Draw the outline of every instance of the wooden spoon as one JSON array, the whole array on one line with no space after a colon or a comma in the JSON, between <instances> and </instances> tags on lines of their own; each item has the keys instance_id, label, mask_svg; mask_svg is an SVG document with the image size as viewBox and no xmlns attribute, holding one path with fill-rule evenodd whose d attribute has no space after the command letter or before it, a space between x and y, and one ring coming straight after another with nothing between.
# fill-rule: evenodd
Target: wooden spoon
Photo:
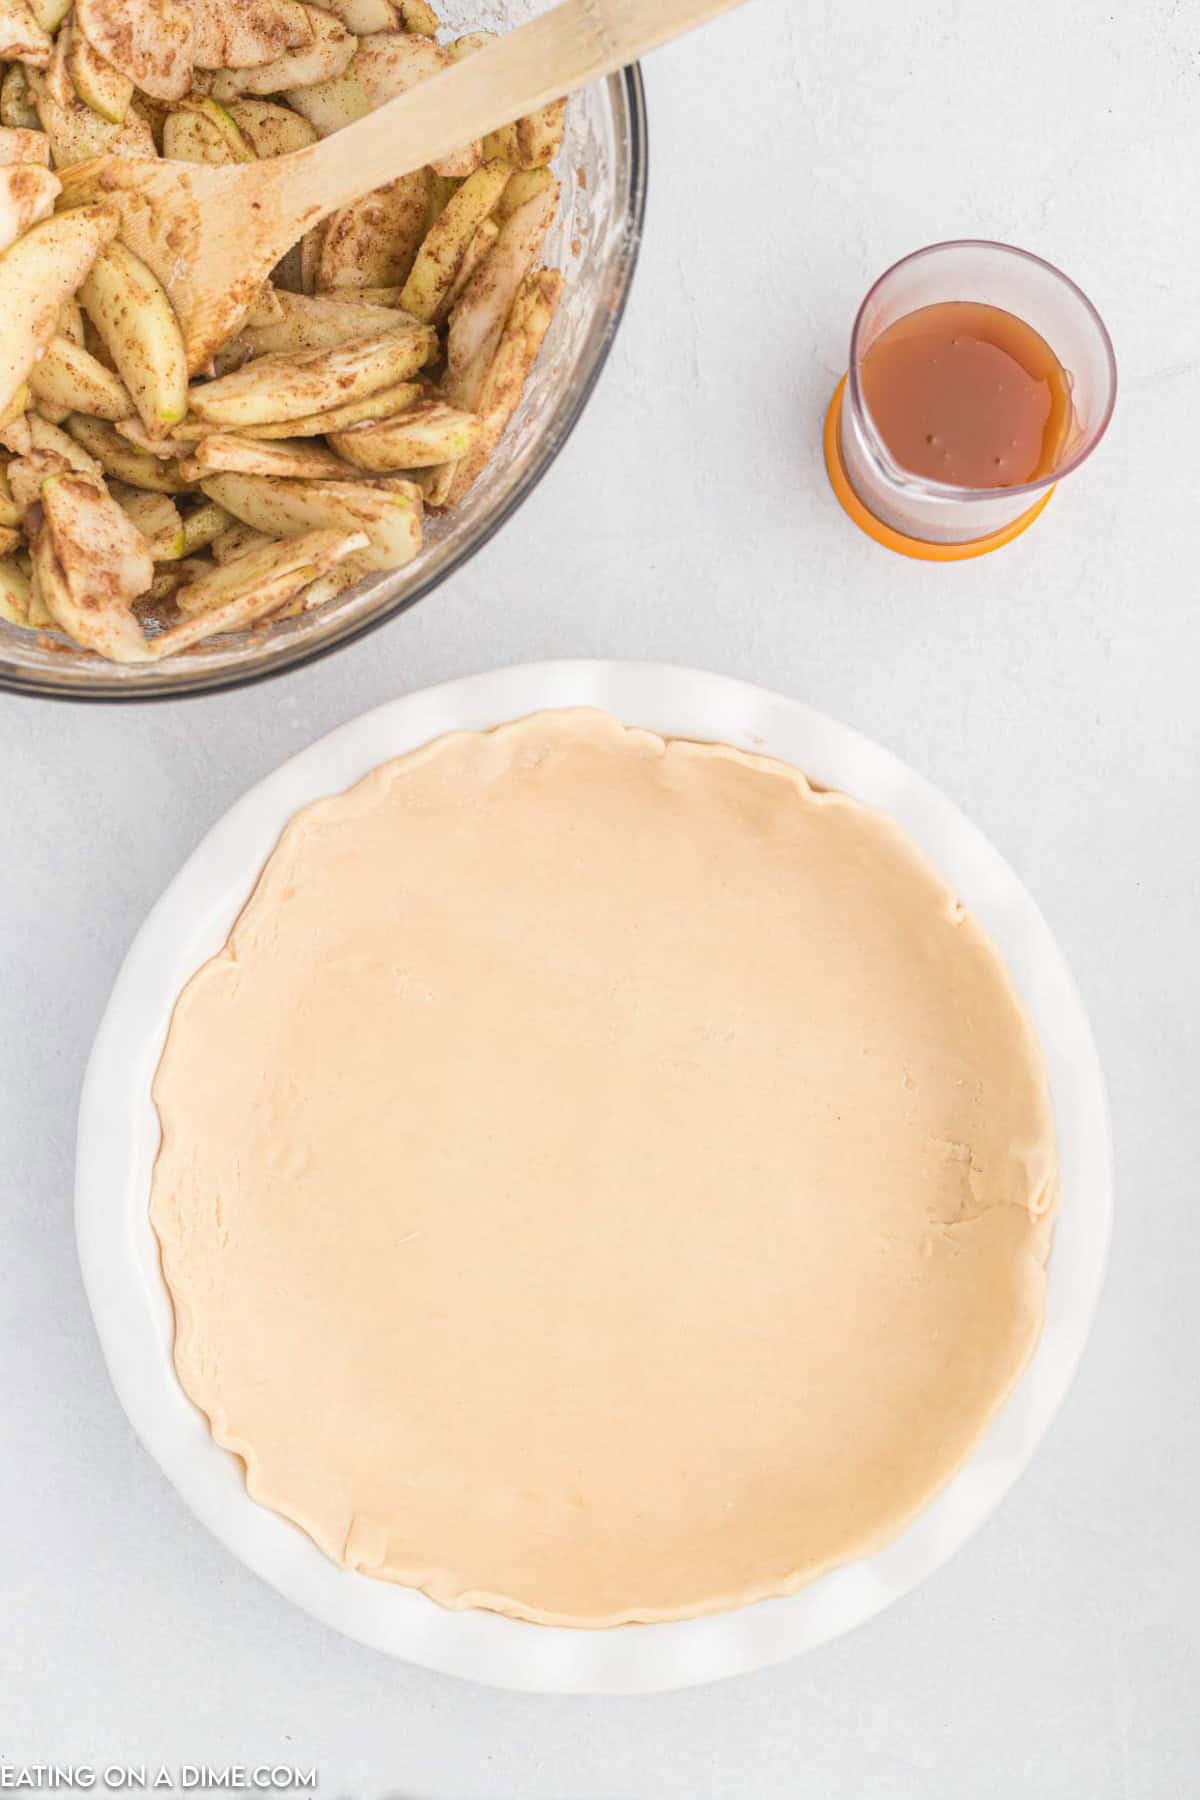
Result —
<instances>
[{"instance_id":1,"label":"wooden spoon","mask_svg":"<svg viewBox=\"0 0 1200 1800\"><path fill-rule=\"evenodd\" d=\"M64 200L68 205L103 195L113 197L122 213L121 238L153 269L168 290L183 329L190 372L197 372L235 331L275 264L315 223L347 203L615 70L743 2L738 0L567 0L321 142L281 158L222 166L102 157L63 171Z\"/></svg>"}]
</instances>

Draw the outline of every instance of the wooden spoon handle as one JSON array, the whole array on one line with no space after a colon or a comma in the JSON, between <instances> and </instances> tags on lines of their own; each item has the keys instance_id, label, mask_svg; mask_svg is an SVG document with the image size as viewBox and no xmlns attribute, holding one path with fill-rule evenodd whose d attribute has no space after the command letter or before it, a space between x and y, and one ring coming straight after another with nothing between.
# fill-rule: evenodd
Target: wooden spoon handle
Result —
<instances>
[{"instance_id":1,"label":"wooden spoon handle","mask_svg":"<svg viewBox=\"0 0 1200 1800\"><path fill-rule=\"evenodd\" d=\"M574 90L603 77L664 43L745 2L741 0L567 0L315 146L288 157L288 210L299 214L317 206L321 216L407 173L424 166Z\"/></svg>"}]
</instances>

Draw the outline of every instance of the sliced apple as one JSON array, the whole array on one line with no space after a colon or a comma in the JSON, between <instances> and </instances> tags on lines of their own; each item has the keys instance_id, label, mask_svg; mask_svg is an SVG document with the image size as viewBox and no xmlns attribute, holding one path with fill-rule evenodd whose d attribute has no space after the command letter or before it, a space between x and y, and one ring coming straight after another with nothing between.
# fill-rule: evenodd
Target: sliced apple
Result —
<instances>
[{"instance_id":1,"label":"sliced apple","mask_svg":"<svg viewBox=\"0 0 1200 1800\"><path fill-rule=\"evenodd\" d=\"M372 104L357 74L355 56L340 74L316 84L294 87L285 94L289 105L309 123L322 139L365 116L372 110ZM351 36L351 45L357 41Z\"/></svg>"},{"instance_id":2,"label":"sliced apple","mask_svg":"<svg viewBox=\"0 0 1200 1800\"><path fill-rule=\"evenodd\" d=\"M121 242L112 242L100 252L80 292L81 303L107 347L148 433L163 432L185 415L188 406L187 361L182 333L167 293L151 270Z\"/></svg>"},{"instance_id":3,"label":"sliced apple","mask_svg":"<svg viewBox=\"0 0 1200 1800\"><path fill-rule=\"evenodd\" d=\"M32 402L32 395L27 383L22 383L15 391L7 407L0 409L0 445L14 455L25 454L30 447L31 441L27 417L27 411Z\"/></svg>"},{"instance_id":4,"label":"sliced apple","mask_svg":"<svg viewBox=\"0 0 1200 1800\"><path fill-rule=\"evenodd\" d=\"M272 61L260 67L222 70L213 81L213 96L223 102L244 94L271 95L284 91L298 90L323 83L343 73L354 55L356 44L363 41L355 38L329 13L314 6L303 5L312 31L312 40L307 46L285 51Z\"/></svg>"},{"instance_id":5,"label":"sliced apple","mask_svg":"<svg viewBox=\"0 0 1200 1800\"><path fill-rule=\"evenodd\" d=\"M561 99L525 116L485 138L483 151L488 157L502 157L518 170L532 170L549 164L561 151L565 132L566 100Z\"/></svg>"},{"instance_id":6,"label":"sliced apple","mask_svg":"<svg viewBox=\"0 0 1200 1800\"><path fill-rule=\"evenodd\" d=\"M2 126L0 130L0 166L29 164L50 167L50 145L46 134L39 129Z\"/></svg>"},{"instance_id":7,"label":"sliced apple","mask_svg":"<svg viewBox=\"0 0 1200 1800\"><path fill-rule=\"evenodd\" d=\"M31 445L27 453L15 458L9 463L7 473L12 503L18 514L19 522L24 525L33 507L40 501L43 483L51 475L71 472L72 466L68 460L50 451L34 451Z\"/></svg>"},{"instance_id":8,"label":"sliced apple","mask_svg":"<svg viewBox=\"0 0 1200 1800\"><path fill-rule=\"evenodd\" d=\"M167 114L163 129L163 153L168 159L220 165L256 161L256 152L232 116L219 102L209 97L187 99Z\"/></svg>"},{"instance_id":9,"label":"sliced apple","mask_svg":"<svg viewBox=\"0 0 1200 1800\"><path fill-rule=\"evenodd\" d=\"M411 317L399 310L358 301L352 293L344 292L339 297L298 295L276 290L283 314L277 321L261 327L245 327L241 336L253 355L332 348L357 338L413 324Z\"/></svg>"},{"instance_id":10,"label":"sliced apple","mask_svg":"<svg viewBox=\"0 0 1200 1800\"><path fill-rule=\"evenodd\" d=\"M523 203L503 224L493 249L479 267L450 314L446 356L449 373L445 388L449 399L469 410L475 410L479 389L519 289L534 262L557 208L559 183L552 182Z\"/></svg>"},{"instance_id":11,"label":"sliced apple","mask_svg":"<svg viewBox=\"0 0 1200 1800\"><path fill-rule=\"evenodd\" d=\"M263 66L274 62L286 51L312 44L313 28L306 8L295 0L225 0L190 0L194 20L193 61L197 69L218 71Z\"/></svg>"},{"instance_id":12,"label":"sliced apple","mask_svg":"<svg viewBox=\"0 0 1200 1800\"><path fill-rule=\"evenodd\" d=\"M22 515L13 500L6 470L0 466L0 528L13 528L19 525Z\"/></svg>"},{"instance_id":13,"label":"sliced apple","mask_svg":"<svg viewBox=\"0 0 1200 1800\"><path fill-rule=\"evenodd\" d=\"M268 542L246 549L241 556L212 568L204 577L178 591L174 601L183 614L212 617L213 611L252 594L263 596L252 614L257 619L285 604L327 569L367 547L367 537L361 530L317 529L282 541ZM240 626L252 622L250 615L238 620ZM275 597L266 604L267 590Z\"/></svg>"},{"instance_id":14,"label":"sliced apple","mask_svg":"<svg viewBox=\"0 0 1200 1800\"><path fill-rule=\"evenodd\" d=\"M154 562L177 561L187 553L183 519L173 499L168 495L150 492L115 482L109 488L112 497L142 533Z\"/></svg>"},{"instance_id":15,"label":"sliced apple","mask_svg":"<svg viewBox=\"0 0 1200 1800\"><path fill-rule=\"evenodd\" d=\"M360 41L355 58L355 68L372 107L377 107L450 66L453 60L432 37L394 30L374 34Z\"/></svg>"},{"instance_id":16,"label":"sliced apple","mask_svg":"<svg viewBox=\"0 0 1200 1800\"><path fill-rule=\"evenodd\" d=\"M314 281L317 294L357 287L399 285L405 281L425 233L430 179L428 171L419 170L366 195L334 214L328 221L319 246Z\"/></svg>"},{"instance_id":17,"label":"sliced apple","mask_svg":"<svg viewBox=\"0 0 1200 1800\"><path fill-rule=\"evenodd\" d=\"M361 338L335 348L305 353L263 356L237 371L191 390L191 409L201 420L234 429L301 418L379 391L413 376L436 351L436 337L430 327L410 324L385 333Z\"/></svg>"},{"instance_id":18,"label":"sliced apple","mask_svg":"<svg viewBox=\"0 0 1200 1800\"><path fill-rule=\"evenodd\" d=\"M496 351L480 389L478 407L481 429L472 447L454 467L452 475L438 483L439 504L453 506L460 501L483 470L519 405L526 381L536 361L564 290L566 280L560 271L540 270L526 277L519 290ZM426 492L432 505L433 495Z\"/></svg>"},{"instance_id":19,"label":"sliced apple","mask_svg":"<svg viewBox=\"0 0 1200 1800\"><path fill-rule=\"evenodd\" d=\"M306 147L317 141L317 132L307 121L289 108L274 102L248 97L228 102L228 112L258 157L264 159L287 154Z\"/></svg>"},{"instance_id":20,"label":"sliced apple","mask_svg":"<svg viewBox=\"0 0 1200 1800\"><path fill-rule=\"evenodd\" d=\"M556 203L558 195L556 179L548 168L538 168L533 170L514 172L500 198L495 209L495 217L502 224L514 215L525 203L550 190L554 190Z\"/></svg>"},{"instance_id":21,"label":"sliced apple","mask_svg":"<svg viewBox=\"0 0 1200 1800\"><path fill-rule=\"evenodd\" d=\"M57 630L56 620L46 605L41 593L36 566L30 556L28 576L30 584L29 627L38 630Z\"/></svg>"},{"instance_id":22,"label":"sliced apple","mask_svg":"<svg viewBox=\"0 0 1200 1800\"><path fill-rule=\"evenodd\" d=\"M301 479L324 478L342 479L353 478L353 469L328 449L303 439L260 441L231 434L217 433L202 440L191 456L181 462L181 471L191 479L201 480L208 474L222 472L265 474Z\"/></svg>"},{"instance_id":23,"label":"sliced apple","mask_svg":"<svg viewBox=\"0 0 1200 1800\"><path fill-rule=\"evenodd\" d=\"M425 390L419 382L402 382L329 410L274 424L260 424L249 429L248 435L257 443L289 438L307 438L344 430L364 422L390 418L412 406L423 397Z\"/></svg>"},{"instance_id":24,"label":"sliced apple","mask_svg":"<svg viewBox=\"0 0 1200 1800\"><path fill-rule=\"evenodd\" d=\"M352 566L361 573L401 567L418 553L422 539L422 504L420 491L414 483L394 480L382 485L355 482L295 481L259 475L219 474L204 480L204 492L238 519L271 537L294 537L315 528L361 530L367 533L370 544L354 557Z\"/></svg>"},{"instance_id":25,"label":"sliced apple","mask_svg":"<svg viewBox=\"0 0 1200 1800\"><path fill-rule=\"evenodd\" d=\"M53 37L70 11L71 0L26 0L30 10L40 27Z\"/></svg>"},{"instance_id":26,"label":"sliced apple","mask_svg":"<svg viewBox=\"0 0 1200 1800\"><path fill-rule=\"evenodd\" d=\"M99 463L54 424L32 412L28 416L29 440L24 453L9 463L7 474L12 502L22 520L40 496L42 482L51 474L74 471L98 479L103 475Z\"/></svg>"},{"instance_id":27,"label":"sliced apple","mask_svg":"<svg viewBox=\"0 0 1200 1800\"><path fill-rule=\"evenodd\" d=\"M73 87L79 98L95 112L111 123L119 125L124 121L134 94L134 83L99 52L80 29L71 32L65 57L66 69Z\"/></svg>"},{"instance_id":28,"label":"sliced apple","mask_svg":"<svg viewBox=\"0 0 1200 1800\"><path fill-rule=\"evenodd\" d=\"M101 480L75 472L50 476L42 485L42 523L34 539L32 553L42 596L60 627L79 645L116 660L139 660L137 652L144 639L131 602L149 589L153 576L153 561L142 533L107 492Z\"/></svg>"},{"instance_id":29,"label":"sliced apple","mask_svg":"<svg viewBox=\"0 0 1200 1800\"><path fill-rule=\"evenodd\" d=\"M66 67L66 55L73 33L73 24L68 20L62 27L54 41L50 57L43 68L37 71L32 83L36 89L40 82L60 106L68 108L76 104L78 99Z\"/></svg>"},{"instance_id":30,"label":"sliced apple","mask_svg":"<svg viewBox=\"0 0 1200 1800\"><path fill-rule=\"evenodd\" d=\"M136 487L171 494L186 492L192 485L181 475L177 461L150 454L137 448L105 421L74 413L66 423L67 432L98 461L105 473Z\"/></svg>"},{"instance_id":31,"label":"sliced apple","mask_svg":"<svg viewBox=\"0 0 1200 1800\"><path fill-rule=\"evenodd\" d=\"M56 426L60 426L70 414L71 408L59 406L48 400L31 394L31 415L35 414L43 420Z\"/></svg>"},{"instance_id":32,"label":"sliced apple","mask_svg":"<svg viewBox=\"0 0 1200 1800\"><path fill-rule=\"evenodd\" d=\"M512 175L507 163L493 159L471 174L450 198L420 245L401 296L401 307L426 322L433 322L447 297L478 228L492 214Z\"/></svg>"},{"instance_id":33,"label":"sliced apple","mask_svg":"<svg viewBox=\"0 0 1200 1800\"><path fill-rule=\"evenodd\" d=\"M44 68L50 59L53 46L51 37L40 25L25 0L0 0L0 59L23 62Z\"/></svg>"},{"instance_id":34,"label":"sliced apple","mask_svg":"<svg viewBox=\"0 0 1200 1800\"><path fill-rule=\"evenodd\" d=\"M131 603L109 594L93 603L90 599L81 604L74 598L56 558L49 530L43 525L33 542L32 602L45 605L49 622L79 645L109 660L124 663L151 661L146 638Z\"/></svg>"},{"instance_id":35,"label":"sliced apple","mask_svg":"<svg viewBox=\"0 0 1200 1800\"><path fill-rule=\"evenodd\" d=\"M331 435L331 446L344 460L364 470L387 473L434 466L463 458L475 447L482 434L481 421L472 413L464 412L436 399L419 404L392 419L362 425Z\"/></svg>"},{"instance_id":36,"label":"sliced apple","mask_svg":"<svg viewBox=\"0 0 1200 1800\"><path fill-rule=\"evenodd\" d=\"M38 401L68 413L82 412L110 421L124 420L132 410L132 400L121 379L70 338L60 333L52 339L43 357L32 368L29 379L31 389Z\"/></svg>"},{"instance_id":37,"label":"sliced apple","mask_svg":"<svg viewBox=\"0 0 1200 1800\"><path fill-rule=\"evenodd\" d=\"M438 309L436 317L439 324L443 321L464 291L477 270L492 250L499 237L500 227L493 217L483 221L474 235L448 293Z\"/></svg>"},{"instance_id":38,"label":"sliced apple","mask_svg":"<svg viewBox=\"0 0 1200 1800\"><path fill-rule=\"evenodd\" d=\"M0 528L7 530L15 530L20 527L22 520L22 513L14 501L9 483L6 469L0 469Z\"/></svg>"},{"instance_id":39,"label":"sliced apple","mask_svg":"<svg viewBox=\"0 0 1200 1800\"><path fill-rule=\"evenodd\" d=\"M288 618L304 607L306 593L315 582L341 572L334 566L343 558L349 568L353 553L363 541L363 534L320 530L288 543L268 544L246 554L233 565L209 571L198 583L178 589L175 598L177 608L194 610L153 641L152 654L157 659L177 653L213 635L244 629L263 620Z\"/></svg>"},{"instance_id":40,"label":"sliced apple","mask_svg":"<svg viewBox=\"0 0 1200 1800\"><path fill-rule=\"evenodd\" d=\"M427 37L436 37L440 27L440 22L433 8L424 0L393 0L396 13L406 32Z\"/></svg>"},{"instance_id":41,"label":"sliced apple","mask_svg":"<svg viewBox=\"0 0 1200 1800\"><path fill-rule=\"evenodd\" d=\"M311 584L305 591L302 597L303 610L307 612L317 609L340 595L363 579L363 573L353 565L355 559L351 558L347 563L326 573Z\"/></svg>"},{"instance_id":42,"label":"sliced apple","mask_svg":"<svg viewBox=\"0 0 1200 1800\"><path fill-rule=\"evenodd\" d=\"M193 28L191 9L182 0L75 0L75 22L96 50L141 90L155 99L171 101L183 98L191 88Z\"/></svg>"},{"instance_id":43,"label":"sliced apple","mask_svg":"<svg viewBox=\"0 0 1200 1800\"><path fill-rule=\"evenodd\" d=\"M152 131L133 103L119 127L104 119L76 96L67 106L57 100L37 71L31 71L30 85L37 109L37 118L50 141L53 164L59 171L102 155L116 155L140 158L155 158L157 151Z\"/></svg>"},{"instance_id":44,"label":"sliced apple","mask_svg":"<svg viewBox=\"0 0 1200 1800\"><path fill-rule=\"evenodd\" d=\"M426 508L439 513L445 507L458 465L453 462L434 468L414 471L413 478L421 488Z\"/></svg>"},{"instance_id":45,"label":"sliced apple","mask_svg":"<svg viewBox=\"0 0 1200 1800\"><path fill-rule=\"evenodd\" d=\"M57 426L32 412L29 416L32 452L55 456L77 472L100 478L102 471L96 459L80 444Z\"/></svg>"},{"instance_id":46,"label":"sliced apple","mask_svg":"<svg viewBox=\"0 0 1200 1800\"><path fill-rule=\"evenodd\" d=\"M92 206L57 215L34 226L0 255L0 391L0 414L4 413L29 375L38 356L55 334L60 305L77 290L101 249L109 244L117 227L117 213L103 206Z\"/></svg>"},{"instance_id":47,"label":"sliced apple","mask_svg":"<svg viewBox=\"0 0 1200 1800\"><path fill-rule=\"evenodd\" d=\"M31 390L30 403L30 417L35 415L57 427L62 425L69 415L72 409L56 404L44 397L36 395Z\"/></svg>"},{"instance_id":48,"label":"sliced apple","mask_svg":"<svg viewBox=\"0 0 1200 1800\"><path fill-rule=\"evenodd\" d=\"M31 163L15 163L0 166L0 253L13 243L34 224L49 217L62 185L50 170Z\"/></svg>"},{"instance_id":49,"label":"sliced apple","mask_svg":"<svg viewBox=\"0 0 1200 1800\"><path fill-rule=\"evenodd\" d=\"M30 623L30 582L18 565L11 556L6 556L0 563L0 619L23 628L28 628Z\"/></svg>"}]
</instances>

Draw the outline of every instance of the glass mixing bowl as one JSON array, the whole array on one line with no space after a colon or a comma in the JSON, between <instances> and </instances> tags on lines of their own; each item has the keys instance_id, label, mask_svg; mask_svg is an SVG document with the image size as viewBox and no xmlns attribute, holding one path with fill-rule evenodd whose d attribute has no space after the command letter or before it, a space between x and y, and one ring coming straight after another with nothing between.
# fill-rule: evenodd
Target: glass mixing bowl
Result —
<instances>
[{"instance_id":1,"label":"glass mixing bowl","mask_svg":"<svg viewBox=\"0 0 1200 1800\"><path fill-rule=\"evenodd\" d=\"M443 518L429 516L422 553L403 570L380 574L310 613L212 640L158 665L117 665L80 650L58 634L29 632L0 621L0 689L49 697L118 700L180 696L227 688L281 673L347 643L427 596L478 551L515 513L552 463L579 418L607 358L626 300L639 246L644 212L647 146L644 95L639 70L634 66L574 96L568 106L566 138L556 169L564 188L561 208L542 258L569 275L565 293L519 409L489 466L462 504ZM541 0L444 0L437 8L448 31L503 30L546 8Z\"/></svg>"}]
</instances>

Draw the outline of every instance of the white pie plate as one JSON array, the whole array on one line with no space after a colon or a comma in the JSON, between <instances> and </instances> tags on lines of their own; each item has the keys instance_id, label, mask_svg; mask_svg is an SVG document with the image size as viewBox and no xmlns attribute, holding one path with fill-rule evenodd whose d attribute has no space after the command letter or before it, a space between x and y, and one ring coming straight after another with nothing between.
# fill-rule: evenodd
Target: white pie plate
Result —
<instances>
[{"instance_id":1,"label":"white pie plate","mask_svg":"<svg viewBox=\"0 0 1200 1800\"><path fill-rule=\"evenodd\" d=\"M995 1509L1028 1462L1066 1392L1084 1348L1103 1278L1112 1217L1112 1156L1105 1087L1088 1021L1064 959L1031 897L994 848L938 791L879 746L792 699L726 677L672 666L605 662L551 662L481 674L395 700L332 732L256 786L212 829L148 916L126 958L95 1041L82 1092L77 1153L76 1224L83 1276L112 1380L135 1430L193 1511L239 1559L300 1607L357 1640L411 1662L501 1687L534 1691L631 1693L679 1688L753 1670L828 1641L870 1618L941 1566ZM236 1459L216 1446L173 1374L171 1313L148 1216L149 1184L160 1133L149 1093L175 997L195 969L219 949L285 823L300 806L353 784L376 765L452 729L483 728L542 709L590 704L663 734L718 740L774 756L889 813L918 842L997 941L1040 1034L1050 1073L1061 1151L1062 1189L1041 1344L1015 1391L965 1467L904 1533L877 1555L827 1574L797 1594L698 1620L588 1632L538 1626L479 1611L447 1612L419 1593L337 1568L303 1533L248 1498Z\"/></svg>"}]
</instances>

